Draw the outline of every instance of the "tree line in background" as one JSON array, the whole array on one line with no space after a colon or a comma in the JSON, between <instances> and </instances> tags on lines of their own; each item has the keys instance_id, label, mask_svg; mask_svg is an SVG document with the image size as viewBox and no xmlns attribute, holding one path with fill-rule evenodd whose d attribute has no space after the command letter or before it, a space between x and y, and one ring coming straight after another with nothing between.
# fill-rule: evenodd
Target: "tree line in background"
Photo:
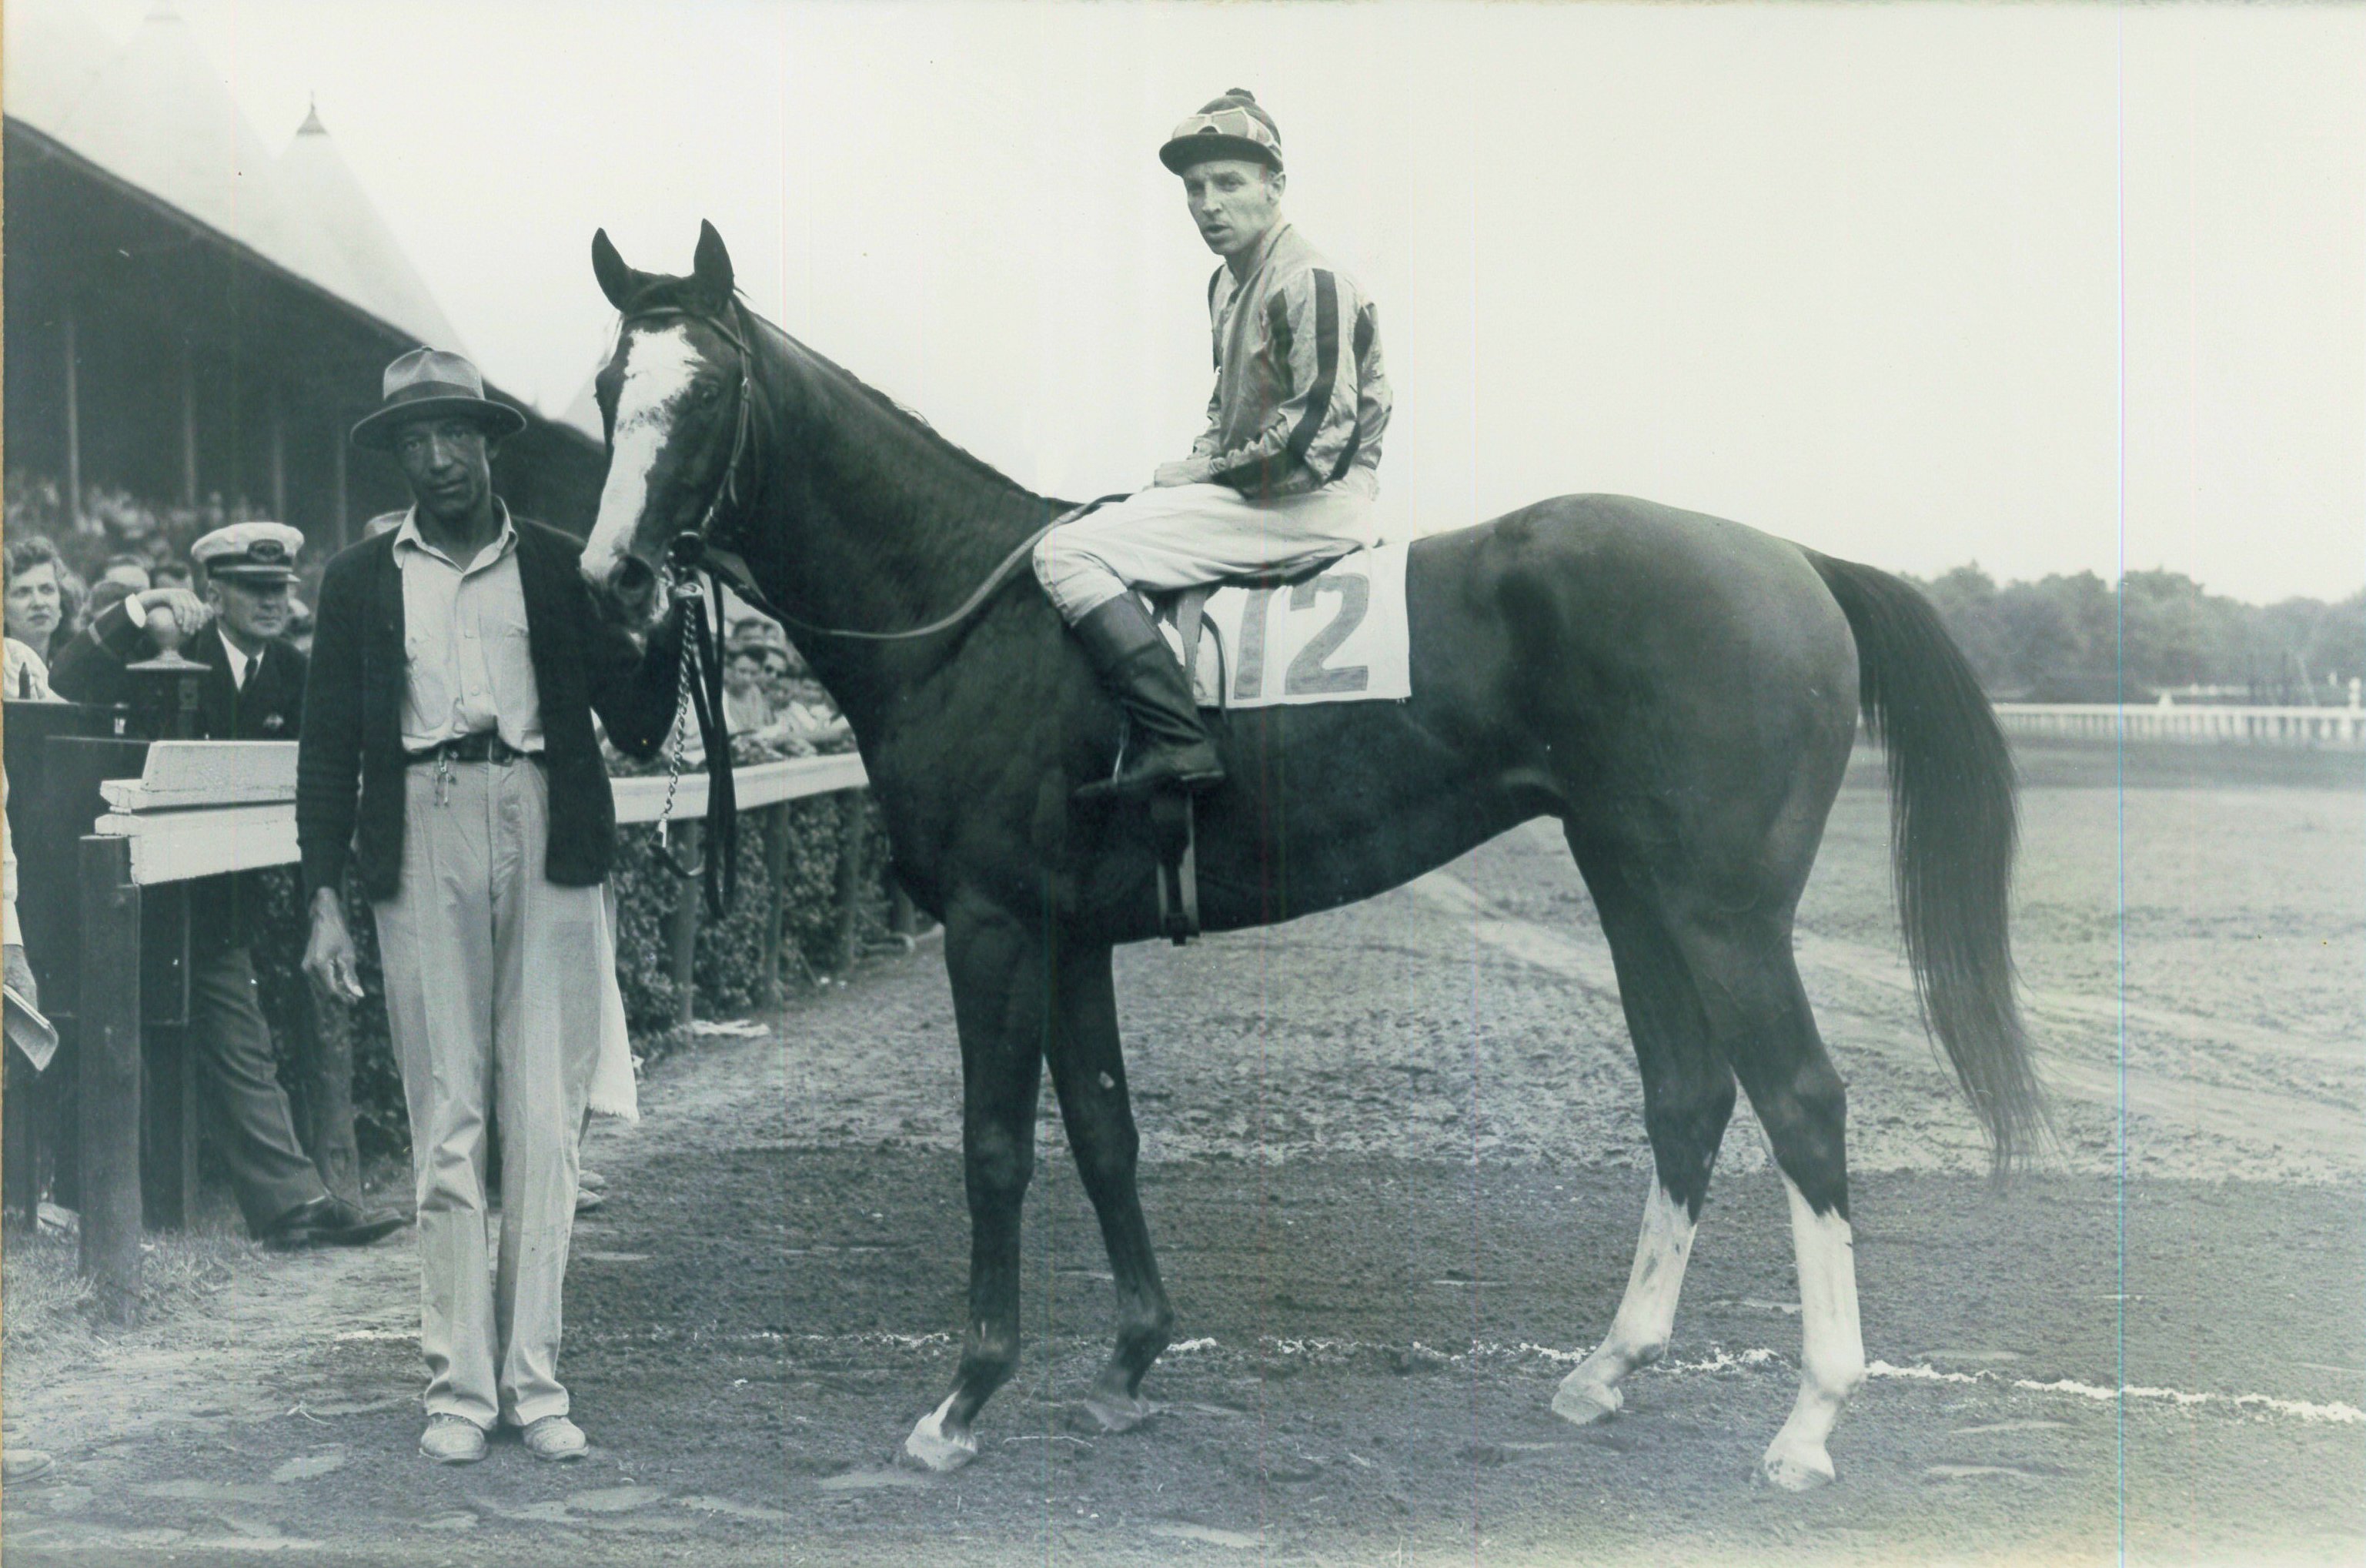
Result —
<instances>
[{"instance_id":1,"label":"tree line in background","mask_svg":"<svg viewBox=\"0 0 2366 1568\"><path fill-rule=\"evenodd\" d=\"M2286 705L2342 705L2349 701L2349 682L2366 674L2366 590L2332 604L2303 597L2260 606L2208 592L2189 576L2168 570L2135 571L2123 577L2119 591L2091 571L2000 585L1973 563L1930 580L1918 580L1994 699L2032 702L2153 702L2165 693L2174 699Z\"/></svg>"}]
</instances>

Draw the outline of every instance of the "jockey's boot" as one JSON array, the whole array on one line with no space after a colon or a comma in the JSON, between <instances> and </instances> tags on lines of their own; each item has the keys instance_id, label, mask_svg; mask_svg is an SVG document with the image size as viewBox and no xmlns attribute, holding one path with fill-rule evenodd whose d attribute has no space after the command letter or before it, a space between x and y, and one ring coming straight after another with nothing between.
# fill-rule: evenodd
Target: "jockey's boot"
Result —
<instances>
[{"instance_id":1,"label":"jockey's boot","mask_svg":"<svg viewBox=\"0 0 2366 1568\"><path fill-rule=\"evenodd\" d=\"M1132 725L1122 769L1116 778L1088 784L1075 792L1079 802L1145 798L1160 789L1174 787L1196 793L1216 787L1225 776L1222 759L1200 721L1190 688L1177 660L1138 599L1129 592L1092 609L1072 626L1104 683L1123 707Z\"/></svg>"}]
</instances>

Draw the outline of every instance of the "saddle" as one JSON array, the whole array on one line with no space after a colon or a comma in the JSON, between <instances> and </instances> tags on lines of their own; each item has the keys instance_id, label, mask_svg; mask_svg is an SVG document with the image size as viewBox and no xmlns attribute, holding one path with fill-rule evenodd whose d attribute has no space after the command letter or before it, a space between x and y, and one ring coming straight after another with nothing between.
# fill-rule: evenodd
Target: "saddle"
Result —
<instances>
[{"instance_id":1,"label":"saddle","mask_svg":"<svg viewBox=\"0 0 2366 1568\"><path fill-rule=\"evenodd\" d=\"M1283 571L1265 571L1234 576L1165 592L1146 594L1154 620L1172 626L1179 642L1178 654L1187 683L1196 676L1200 642L1209 623L1205 607L1216 592L1228 588L1288 588L1314 580L1342 558L1336 556L1325 558ZM1230 682L1220 679L1215 686L1220 697L1228 691Z\"/></svg>"},{"instance_id":2,"label":"saddle","mask_svg":"<svg viewBox=\"0 0 2366 1568\"><path fill-rule=\"evenodd\" d=\"M1196 875L1196 818L1193 795L1182 790L1165 790L1153 796L1149 804L1157 863L1156 886L1160 931L1176 946L1183 946L1201 931ZM1148 595L1153 619L1173 626L1179 644L1178 654L1187 688L1194 682L1200 640L1207 623L1206 605L1215 592L1229 586L1287 588L1318 576L1335 561L1327 558L1285 572L1260 572ZM1221 671L1215 687L1221 702L1230 684Z\"/></svg>"}]
</instances>

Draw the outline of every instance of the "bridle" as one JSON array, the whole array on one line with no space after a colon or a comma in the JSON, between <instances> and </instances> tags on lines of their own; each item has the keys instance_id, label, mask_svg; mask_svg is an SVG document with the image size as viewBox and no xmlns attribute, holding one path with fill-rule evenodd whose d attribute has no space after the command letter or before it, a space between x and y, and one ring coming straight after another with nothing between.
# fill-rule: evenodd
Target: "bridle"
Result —
<instances>
[{"instance_id":1,"label":"bridle","mask_svg":"<svg viewBox=\"0 0 2366 1568\"><path fill-rule=\"evenodd\" d=\"M760 590L740 552L717 546L713 536L714 524L727 506L736 509L741 504L739 469L753 440L754 388L749 334L713 313L679 306L659 306L622 313L619 332L639 321L670 320L703 324L730 344L740 358L733 437L728 460L695 525L674 535L666 547L665 570L673 583L693 581L700 570L728 585L738 596L782 625L818 637L880 642L912 640L935 635L958 626L983 605L1031 554L1036 545L1052 530L1123 495L1107 495L1064 513L1042 525L1011 550L957 608L921 626L887 632L819 626L786 612ZM736 298L729 306L733 320L744 327L746 312Z\"/></svg>"},{"instance_id":2,"label":"bridle","mask_svg":"<svg viewBox=\"0 0 2366 1568\"><path fill-rule=\"evenodd\" d=\"M722 690L723 629L719 591L711 607L697 578L702 570L718 583L727 581L737 592L768 615L780 614L754 584L742 558L711 547L711 529L719 512L740 504L739 468L753 436L753 357L745 333L714 315L669 305L621 314L619 333L636 321L671 319L702 323L731 344L740 356L733 439L727 461L697 523L669 541L664 570L670 594L692 613L693 620L683 627L667 792L657 825L659 855L683 880L704 878L706 901L714 917L722 919L737 891L737 808L728 725L724 713ZM687 758L682 714L689 708L700 728L709 778L708 822L715 841L705 846L698 865L686 865L675 855L670 829L673 807Z\"/></svg>"},{"instance_id":3,"label":"bridle","mask_svg":"<svg viewBox=\"0 0 2366 1568\"><path fill-rule=\"evenodd\" d=\"M819 637L882 642L915 639L943 632L963 622L996 592L1050 530L1121 496L1104 496L1048 521L1008 554L957 609L925 625L890 633L820 626L785 612L758 587L741 553L716 546L712 534L718 516L743 504L740 468L753 445L754 366L745 309L736 298L729 302L730 319L682 306L656 306L620 313L619 334L638 321L676 321L702 324L732 345L740 358L733 436L727 460L696 523L668 540L663 570L670 594L694 613L693 623L685 626L668 789L659 822L659 854L684 880L704 876L708 908L719 919L732 898L737 877L736 798L722 688L723 628L719 590L711 606L698 579L701 571L784 626ZM670 831L672 808L686 761L681 713L690 707L699 725L708 761L710 842L697 866L683 865L672 851Z\"/></svg>"},{"instance_id":4,"label":"bridle","mask_svg":"<svg viewBox=\"0 0 2366 1568\"><path fill-rule=\"evenodd\" d=\"M727 321L718 315L678 306L656 306L620 314L619 333L638 322L669 320L702 324L732 345L738 356L739 373L735 397L734 429L728 458L695 525L676 534L667 546L666 571L674 580L693 579L700 570L730 583L735 592L769 615L780 618L780 612L758 588L739 554L716 548L712 539L714 522L727 505L736 509L741 504L740 467L752 443L754 410L753 359L739 305L735 299L730 306L733 321Z\"/></svg>"}]
</instances>

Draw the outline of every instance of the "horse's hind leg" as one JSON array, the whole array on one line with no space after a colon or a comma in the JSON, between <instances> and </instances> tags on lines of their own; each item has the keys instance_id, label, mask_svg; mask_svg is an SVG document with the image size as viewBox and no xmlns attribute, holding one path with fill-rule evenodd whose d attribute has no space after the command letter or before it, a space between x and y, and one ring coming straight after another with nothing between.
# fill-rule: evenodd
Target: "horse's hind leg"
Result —
<instances>
[{"instance_id":1,"label":"horse's hind leg","mask_svg":"<svg viewBox=\"0 0 2366 1568\"><path fill-rule=\"evenodd\" d=\"M1033 1167L1034 1116L1040 1090L1048 988L1042 943L1026 925L997 909L954 907L947 919L947 960L963 1059L964 1180L971 1217L973 1248L969 1289L969 1321L954 1390L907 1436L905 1453L933 1471L952 1470L975 1457L978 1446L971 1428L979 1409L1017 1367L1020 1347L1020 1213Z\"/></svg>"},{"instance_id":2,"label":"horse's hind leg","mask_svg":"<svg viewBox=\"0 0 2366 1568\"><path fill-rule=\"evenodd\" d=\"M1707 1026L1682 954L1647 892L1628 886L1619 867L1595 863L1580 853L1612 952L1644 1089L1646 1126L1653 1150L1655 1168L1630 1276L1615 1320L1601 1345L1562 1382L1551 1404L1556 1413L1575 1423L1585 1424L1617 1412L1624 1402L1618 1384L1628 1374L1662 1358L1669 1340L1690 1249L1717 1153L1735 1100L1734 1075L1710 1046Z\"/></svg>"},{"instance_id":3,"label":"horse's hind leg","mask_svg":"<svg viewBox=\"0 0 2366 1568\"><path fill-rule=\"evenodd\" d=\"M1801 1386L1792 1413L1762 1460L1761 1479L1789 1490L1807 1490L1835 1476L1825 1441L1865 1375L1848 1207L1844 1087L1822 1044L1793 958L1788 921L1761 914L1699 920L1685 927L1684 942L1717 1041L1735 1069L1768 1136L1788 1197L1802 1308Z\"/></svg>"},{"instance_id":4,"label":"horse's hind leg","mask_svg":"<svg viewBox=\"0 0 2366 1568\"><path fill-rule=\"evenodd\" d=\"M1051 1069L1067 1134L1086 1190L1098 1218L1118 1296L1119 1320L1115 1347L1086 1398L1086 1407L1105 1431L1128 1430L1152 1412L1139 1392L1143 1377L1171 1339L1175 1316L1160 1279L1136 1185L1138 1138L1131 1110L1118 1027L1109 948L1061 953L1058 963L1058 1026L1051 1049Z\"/></svg>"}]
</instances>

